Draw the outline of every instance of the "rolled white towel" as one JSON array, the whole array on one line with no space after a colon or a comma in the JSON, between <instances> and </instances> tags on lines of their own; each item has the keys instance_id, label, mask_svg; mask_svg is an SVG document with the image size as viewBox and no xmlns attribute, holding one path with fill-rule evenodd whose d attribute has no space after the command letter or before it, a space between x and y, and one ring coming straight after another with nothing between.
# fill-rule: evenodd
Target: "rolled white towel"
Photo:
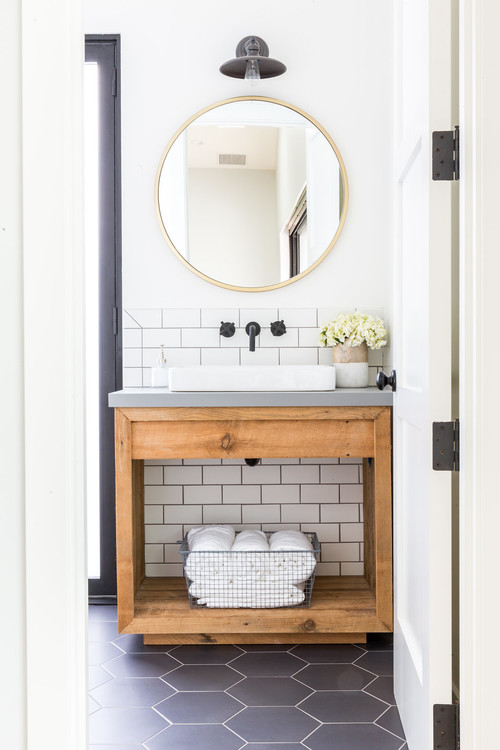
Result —
<instances>
[{"instance_id":1,"label":"rolled white towel","mask_svg":"<svg viewBox=\"0 0 500 750\"><path fill-rule=\"evenodd\" d=\"M188 532L188 544L190 551L230 551L235 537L235 531L233 527L228 525L207 525L209 526L195 527Z\"/></svg>"},{"instance_id":2,"label":"rolled white towel","mask_svg":"<svg viewBox=\"0 0 500 750\"><path fill-rule=\"evenodd\" d=\"M220 591L213 591L209 589L205 592L195 589L202 595L198 597L198 604L205 605L210 608L268 608L292 606L296 606L302 603L305 597L304 591L294 586L290 586L285 589L267 589L242 591L241 589L228 589Z\"/></svg>"},{"instance_id":3,"label":"rolled white towel","mask_svg":"<svg viewBox=\"0 0 500 750\"><path fill-rule=\"evenodd\" d=\"M271 551L308 550L313 550L313 546L306 535L299 531L293 530L285 530L276 532L270 537L269 546Z\"/></svg>"},{"instance_id":4,"label":"rolled white towel","mask_svg":"<svg viewBox=\"0 0 500 750\"><path fill-rule=\"evenodd\" d=\"M269 546L266 535L265 533L259 530L251 529L247 529L238 533L232 546L232 552L241 551L258 551L269 552Z\"/></svg>"}]
</instances>

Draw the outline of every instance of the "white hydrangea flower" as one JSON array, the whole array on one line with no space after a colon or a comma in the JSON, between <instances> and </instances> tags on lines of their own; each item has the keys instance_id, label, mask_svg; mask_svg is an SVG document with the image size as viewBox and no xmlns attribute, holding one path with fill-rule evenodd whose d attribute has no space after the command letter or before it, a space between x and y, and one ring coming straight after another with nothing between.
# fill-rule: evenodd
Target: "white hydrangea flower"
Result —
<instances>
[{"instance_id":1,"label":"white hydrangea flower","mask_svg":"<svg viewBox=\"0 0 500 750\"><path fill-rule=\"evenodd\" d=\"M356 312L352 313L341 313L332 321L326 323L320 331L320 345L325 346L333 346L346 343L351 346L355 347L360 346L364 341L372 349L379 349L387 344L385 337L387 333L383 321L379 318L374 319L371 315Z\"/></svg>"}]
</instances>

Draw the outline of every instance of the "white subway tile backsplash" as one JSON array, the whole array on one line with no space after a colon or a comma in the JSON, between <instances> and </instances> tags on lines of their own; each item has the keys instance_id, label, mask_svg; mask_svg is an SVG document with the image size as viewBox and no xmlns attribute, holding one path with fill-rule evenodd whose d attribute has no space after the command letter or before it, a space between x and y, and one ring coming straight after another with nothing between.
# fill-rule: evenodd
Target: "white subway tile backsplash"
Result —
<instances>
[{"instance_id":1,"label":"white subway tile backsplash","mask_svg":"<svg viewBox=\"0 0 500 750\"><path fill-rule=\"evenodd\" d=\"M132 319L142 328L159 328L162 324L162 311L159 309L129 309L127 312Z\"/></svg>"},{"instance_id":2,"label":"white subway tile backsplash","mask_svg":"<svg viewBox=\"0 0 500 750\"><path fill-rule=\"evenodd\" d=\"M164 563L163 554L163 544L145 544L145 563Z\"/></svg>"},{"instance_id":3,"label":"white subway tile backsplash","mask_svg":"<svg viewBox=\"0 0 500 750\"><path fill-rule=\"evenodd\" d=\"M262 503L276 503L283 504L300 502L300 486L290 484L286 485L268 484L262 484Z\"/></svg>"},{"instance_id":4,"label":"white subway tile backsplash","mask_svg":"<svg viewBox=\"0 0 500 750\"><path fill-rule=\"evenodd\" d=\"M359 543L330 543L326 542L322 544L322 561L325 554L327 560L333 562L337 561L341 563L345 561L351 562L358 562L360 559Z\"/></svg>"},{"instance_id":5,"label":"white subway tile backsplash","mask_svg":"<svg viewBox=\"0 0 500 750\"><path fill-rule=\"evenodd\" d=\"M363 542L363 523L342 523L340 526L340 540L343 542Z\"/></svg>"},{"instance_id":6,"label":"white subway tile backsplash","mask_svg":"<svg viewBox=\"0 0 500 750\"><path fill-rule=\"evenodd\" d=\"M123 348L136 347L142 347L142 330L139 328L132 329L123 329Z\"/></svg>"},{"instance_id":7,"label":"white subway tile backsplash","mask_svg":"<svg viewBox=\"0 0 500 750\"><path fill-rule=\"evenodd\" d=\"M170 308L162 310L162 328L170 328L199 327L201 322L200 309L188 308Z\"/></svg>"},{"instance_id":8,"label":"white subway tile backsplash","mask_svg":"<svg viewBox=\"0 0 500 750\"><path fill-rule=\"evenodd\" d=\"M225 465L221 466L203 466L203 480L204 484L241 484L241 467L237 465Z\"/></svg>"},{"instance_id":9,"label":"white subway tile backsplash","mask_svg":"<svg viewBox=\"0 0 500 750\"><path fill-rule=\"evenodd\" d=\"M241 365L279 365L279 348L257 348L257 344L255 352L251 352L247 349L241 349Z\"/></svg>"},{"instance_id":10,"label":"white subway tile backsplash","mask_svg":"<svg viewBox=\"0 0 500 750\"><path fill-rule=\"evenodd\" d=\"M278 311L278 319L283 321L287 327L298 327L302 326L313 327L317 327L317 312L315 308L280 308Z\"/></svg>"},{"instance_id":11,"label":"white subway tile backsplash","mask_svg":"<svg viewBox=\"0 0 500 750\"><path fill-rule=\"evenodd\" d=\"M356 483L359 481L358 466L342 465L326 465L321 467L321 481L327 483L336 483L341 484Z\"/></svg>"},{"instance_id":12,"label":"white subway tile backsplash","mask_svg":"<svg viewBox=\"0 0 500 750\"><path fill-rule=\"evenodd\" d=\"M182 504L183 486L160 485L162 486L145 486L145 504L157 504L162 505L166 504L173 505Z\"/></svg>"},{"instance_id":13,"label":"white subway tile backsplash","mask_svg":"<svg viewBox=\"0 0 500 750\"><path fill-rule=\"evenodd\" d=\"M123 366L126 368L134 367L141 368L142 366L142 348L125 348L123 351Z\"/></svg>"},{"instance_id":14,"label":"white subway tile backsplash","mask_svg":"<svg viewBox=\"0 0 500 750\"><path fill-rule=\"evenodd\" d=\"M198 466L184 466L180 467L174 466L166 466L164 469L164 482L169 485L202 484L202 469Z\"/></svg>"},{"instance_id":15,"label":"white subway tile backsplash","mask_svg":"<svg viewBox=\"0 0 500 750\"><path fill-rule=\"evenodd\" d=\"M361 503L363 500L363 486L360 484L354 484L350 485L340 485L340 503Z\"/></svg>"},{"instance_id":16,"label":"white subway tile backsplash","mask_svg":"<svg viewBox=\"0 0 500 750\"><path fill-rule=\"evenodd\" d=\"M341 570L340 573L342 575L364 575L364 562L341 562L340 565Z\"/></svg>"},{"instance_id":17,"label":"white subway tile backsplash","mask_svg":"<svg viewBox=\"0 0 500 750\"><path fill-rule=\"evenodd\" d=\"M164 511L164 522L170 524L199 524L203 523L202 514L203 509L201 505L168 505ZM215 506L206 506L210 508Z\"/></svg>"},{"instance_id":18,"label":"white subway tile backsplash","mask_svg":"<svg viewBox=\"0 0 500 750\"><path fill-rule=\"evenodd\" d=\"M204 485L199 484L195 485L189 485L184 487L184 504L220 504L222 501L222 490L221 486L213 485Z\"/></svg>"},{"instance_id":19,"label":"white subway tile backsplash","mask_svg":"<svg viewBox=\"0 0 500 750\"><path fill-rule=\"evenodd\" d=\"M311 485L301 485L301 502L304 503L316 502L323 503L339 503L339 487L336 485L309 484Z\"/></svg>"},{"instance_id":20,"label":"white subway tile backsplash","mask_svg":"<svg viewBox=\"0 0 500 750\"><path fill-rule=\"evenodd\" d=\"M284 349L280 350L280 365L314 365L318 364L318 358L316 349L294 348Z\"/></svg>"},{"instance_id":21,"label":"white subway tile backsplash","mask_svg":"<svg viewBox=\"0 0 500 750\"><path fill-rule=\"evenodd\" d=\"M321 504L321 521L324 523L342 523L359 522L359 505L357 504L344 505L340 504Z\"/></svg>"},{"instance_id":22,"label":"white subway tile backsplash","mask_svg":"<svg viewBox=\"0 0 500 750\"><path fill-rule=\"evenodd\" d=\"M248 467L243 460L198 459L147 461L145 468L146 565L148 575L182 575L182 567L178 558L177 543L192 526L204 523L229 523L237 528L252 527L273 531L288 528L317 531L321 546L321 560L317 569L317 575L361 575L363 568L363 513L362 458L300 458L265 459L256 467ZM130 386L150 386L152 366L156 364L160 345L164 343L168 366L205 365L221 365L332 364L332 347L319 347L319 328L338 313L341 309L289 308L165 308L161 310L124 310L124 384ZM249 338L244 329L252 319L260 323L262 330L256 341L256 352L249 352ZM370 383L384 361L384 350L369 353ZM235 322L236 331L233 337L225 338L218 335L221 321ZM278 338L270 334L270 323L282 319L287 327L287 334ZM381 311L367 310L372 314L383 316Z\"/></svg>"},{"instance_id":23,"label":"white subway tile backsplash","mask_svg":"<svg viewBox=\"0 0 500 750\"><path fill-rule=\"evenodd\" d=\"M144 481L145 485L163 485L163 466L160 465L154 466L145 465L144 470Z\"/></svg>"},{"instance_id":24,"label":"white subway tile backsplash","mask_svg":"<svg viewBox=\"0 0 500 750\"><path fill-rule=\"evenodd\" d=\"M211 505L209 506L203 507L203 524L209 524L213 523L218 524L237 524L242 523L242 509L246 506L236 505L219 505L215 506Z\"/></svg>"},{"instance_id":25,"label":"white subway tile backsplash","mask_svg":"<svg viewBox=\"0 0 500 750\"><path fill-rule=\"evenodd\" d=\"M281 506L277 504L275 505L268 505L262 506L251 505L242 507L242 523L258 523L262 524L279 523L281 520L280 510L281 512Z\"/></svg>"},{"instance_id":26,"label":"white subway tile backsplash","mask_svg":"<svg viewBox=\"0 0 500 750\"><path fill-rule=\"evenodd\" d=\"M287 505L283 505L281 509L281 518L284 523L305 523L310 524L315 523L319 523L320 519L320 506L316 504L308 504L304 505L300 504L291 504Z\"/></svg>"},{"instance_id":27,"label":"white subway tile backsplash","mask_svg":"<svg viewBox=\"0 0 500 750\"><path fill-rule=\"evenodd\" d=\"M219 330L221 322L230 322L235 324L236 328L239 326L240 312L238 308L205 308L201 310L201 323L202 327L218 328Z\"/></svg>"},{"instance_id":28,"label":"white subway tile backsplash","mask_svg":"<svg viewBox=\"0 0 500 750\"><path fill-rule=\"evenodd\" d=\"M253 467L245 466L242 467L242 480L243 484L279 484L281 480L281 473L280 466L266 465L261 464Z\"/></svg>"},{"instance_id":29,"label":"white subway tile backsplash","mask_svg":"<svg viewBox=\"0 0 500 750\"><path fill-rule=\"evenodd\" d=\"M179 577L183 576L183 568L182 563L176 564L146 564L146 576L149 577L171 577L169 576Z\"/></svg>"},{"instance_id":30,"label":"white subway tile backsplash","mask_svg":"<svg viewBox=\"0 0 500 750\"><path fill-rule=\"evenodd\" d=\"M217 348L201 348L201 364L204 365L230 366L239 365L239 350L234 348L229 349Z\"/></svg>"},{"instance_id":31,"label":"white subway tile backsplash","mask_svg":"<svg viewBox=\"0 0 500 750\"><path fill-rule=\"evenodd\" d=\"M298 338L298 328L287 329L286 333L278 338L272 334L269 328L262 328L261 332L259 336L260 346L265 347L274 347L279 346L280 350L290 347L297 347L299 343Z\"/></svg>"},{"instance_id":32,"label":"white subway tile backsplash","mask_svg":"<svg viewBox=\"0 0 500 750\"><path fill-rule=\"evenodd\" d=\"M220 337L218 328L208 328L188 329L190 328L182 330L182 338L181 345L187 347L206 347L219 347L219 343Z\"/></svg>"},{"instance_id":33,"label":"white subway tile backsplash","mask_svg":"<svg viewBox=\"0 0 500 750\"><path fill-rule=\"evenodd\" d=\"M122 320L122 325L123 329L140 328L139 324L133 319L127 311L123 311Z\"/></svg>"},{"instance_id":34,"label":"white subway tile backsplash","mask_svg":"<svg viewBox=\"0 0 500 750\"><path fill-rule=\"evenodd\" d=\"M155 544L175 543L182 538L182 526L177 524L171 525L145 525L145 538L146 544L157 545Z\"/></svg>"},{"instance_id":35,"label":"white subway tile backsplash","mask_svg":"<svg viewBox=\"0 0 500 750\"><path fill-rule=\"evenodd\" d=\"M296 466L282 466L282 480L283 484L317 484L319 481L319 477L320 467L317 465L300 465Z\"/></svg>"},{"instance_id":36,"label":"white subway tile backsplash","mask_svg":"<svg viewBox=\"0 0 500 750\"><path fill-rule=\"evenodd\" d=\"M181 346L181 329L148 328L144 328L142 332L144 348L155 348L159 350L162 344L165 348L172 347L176 347Z\"/></svg>"},{"instance_id":37,"label":"white subway tile backsplash","mask_svg":"<svg viewBox=\"0 0 500 750\"><path fill-rule=\"evenodd\" d=\"M222 499L225 504L257 504L261 502L261 487L258 485L226 485L222 487Z\"/></svg>"},{"instance_id":38,"label":"white subway tile backsplash","mask_svg":"<svg viewBox=\"0 0 500 750\"><path fill-rule=\"evenodd\" d=\"M145 512L144 518L145 524L163 524L163 505L145 505L144 514Z\"/></svg>"},{"instance_id":39,"label":"white subway tile backsplash","mask_svg":"<svg viewBox=\"0 0 500 750\"><path fill-rule=\"evenodd\" d=\"M134 387L142 387L143 383L143 373L142 368L124 368L123 373L123 388Z\"/></svg>"}]
</instances>

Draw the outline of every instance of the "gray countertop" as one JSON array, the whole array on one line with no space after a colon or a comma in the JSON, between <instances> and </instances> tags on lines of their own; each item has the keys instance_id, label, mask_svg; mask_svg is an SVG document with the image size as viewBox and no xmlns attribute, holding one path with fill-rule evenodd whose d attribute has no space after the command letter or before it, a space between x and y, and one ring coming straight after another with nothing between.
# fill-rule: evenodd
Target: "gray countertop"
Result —
<instances>
[{"instance_id":1,"label":"gray countertop","mask_svg":"<svg viewBox=\"0 0 500 750\"><path fill-rule=\"evenodd\" d=\"M167 388L128 388L108 394L108 403L110 407L265 407L349 406L391 406L393 402L393 392L388 389L381 391L374 387L356 389L340 388L333 391L301 391L287 392L283 391L269 392L202 392L198 391L182 392L172 392Z\"/></svg>"}]
</instances>

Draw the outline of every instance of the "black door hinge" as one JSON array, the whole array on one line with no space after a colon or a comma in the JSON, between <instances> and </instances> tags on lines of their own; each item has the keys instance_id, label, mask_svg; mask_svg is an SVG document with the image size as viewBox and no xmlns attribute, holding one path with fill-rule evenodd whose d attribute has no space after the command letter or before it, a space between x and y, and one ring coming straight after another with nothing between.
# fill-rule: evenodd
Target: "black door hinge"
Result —
<instances>
[{"instance_id":1,"label":"black door hinge","mask_svg":"<svg viewBox=\"0 0 500 750\"><path fill-rule=\"evenodd\" d=\"M437 471L458 471L460 467L460 446L459 419L452 422L433 422L433 469Z\"/></svg>"},{"instance_id":2,"label":"black door hinge","mask_svg":"<svg viewBox=\"0 0 500 750\"><path fill-rule=\"evenodd\" d=\"M453 131L434 131L432 134L432 180L459 180L459 128L457 125Z\"/></svg>"},{"instance_id":3,"label":"black door hinge","mask_svg":"<svg viewBox=\"0 0 500 750\"><path fill-rule=\"evenodd\" d=\"M460 733L459 710L459 703L455 704L438 704L434 705L433 710L434 737L433 750L460 750Z\"/></svg>"},{"instance_id":4,"label":"black door hinge","mask_svg":"<svg viewBox=\"0 0 500 750\"><path fill-rule=\"evenodd\" d=\"M113 334L117 336L119 331L118 326L118 309L117 307L113 307L112 312L112 320Z\"/></svg>"},{"instance_id":5,"label":"black door hinge","mask_svg":"<svg viewBox=\"0 0 500 750\"><path fill-rule=\"evenodd\" d=\"M112 96L115 97L117 96L118 78L117 72L117 68L113 68L112 71L111 92Z\"/></svg>"}]
</instances>

